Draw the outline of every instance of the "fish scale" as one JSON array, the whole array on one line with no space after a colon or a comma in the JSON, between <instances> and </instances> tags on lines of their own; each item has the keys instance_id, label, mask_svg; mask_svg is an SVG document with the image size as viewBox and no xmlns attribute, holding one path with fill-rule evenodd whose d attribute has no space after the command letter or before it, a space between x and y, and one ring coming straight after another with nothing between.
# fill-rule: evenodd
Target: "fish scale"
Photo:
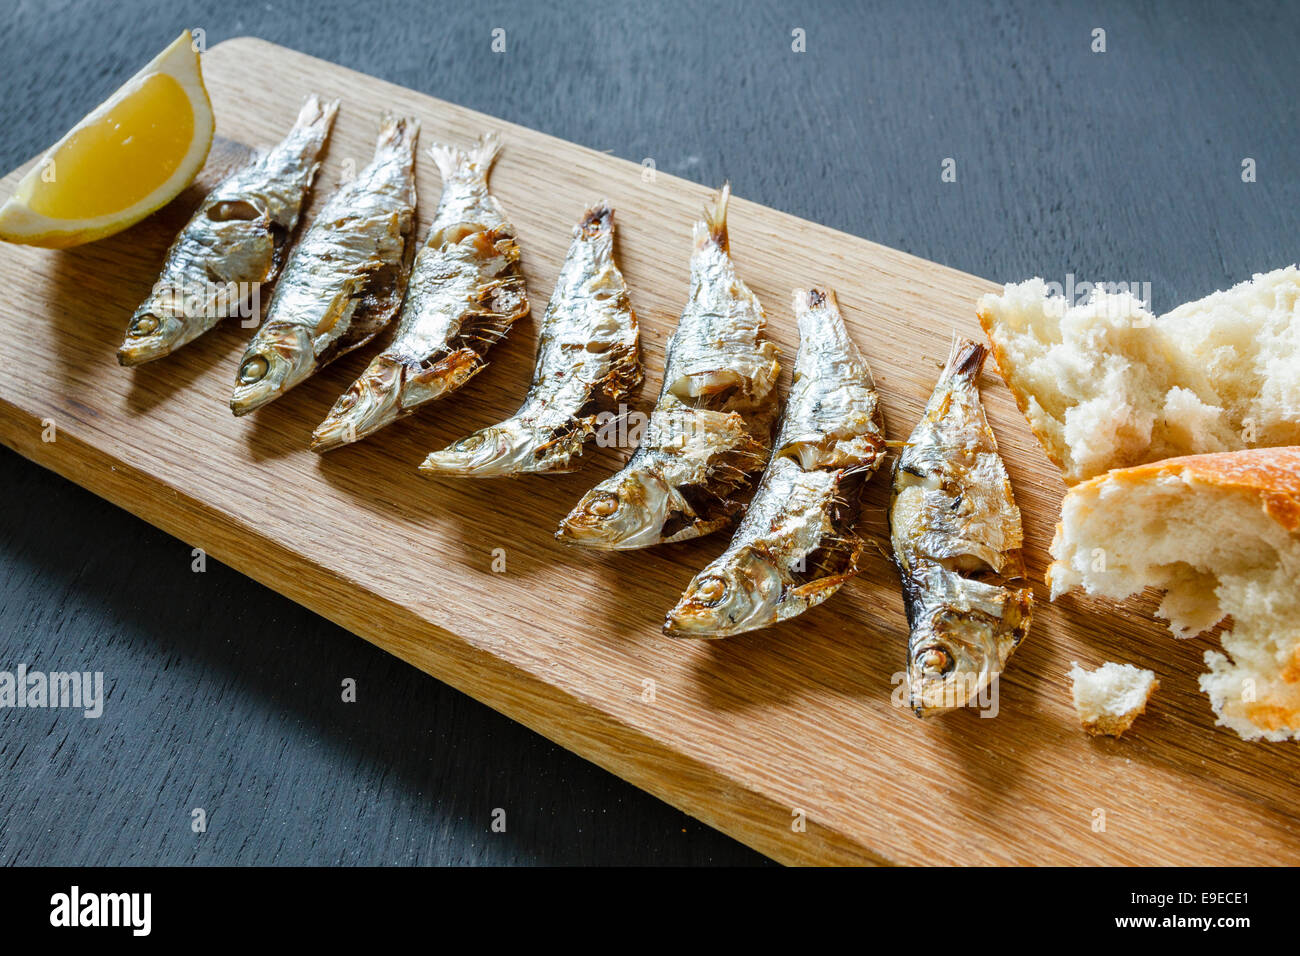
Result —
<instances>
[{"instance_id":1,"label":"fish scale","mask_svg":"<svg viewBox=\"0 0 1300 956\"><path fill-rule=\"evenodd\" d=\"M290 256L263 320L241 361L230 406L235 415L244 415L275 400L330 362L370 341L396 314L407 285L416 200L414 166L420 124L416 119L383 115L374 158L354 179L341 185L326 202Z\"/></svg>"},{"instance_id":2,"label":"fish scale","mask_svg":"<svg viewBox=\"0 0 1300 956\"><path fill-rule=\"evenodd\" d=\"M1028 631L1032 614L1032 591L1004 583L1024 578L1021 520L1007 475L980 401L977 380L988 352L981 344L955 340L949 358L924 413L895 464L890 512L891 543L904 594L904 603L910 630L907 668L910 705L918 716L928 716L967 705L985 692Z\"/></svg>"},{"instance_id":3,"label":"fish scale","mask_svg":"<svg viewBox=\"0 0 1300 956\"><path fill-rule=\"evenodd\" d=\"M720 638L768 626L796 616L826 600L857 572L857 561L864 545L853 531L865 485L883 461L886 449L882 413L869 366L847 333L833 291L813 289L796 291L793 304L801 335L794 377L771 460L727 550L694 578L665 621L664 632L672 636Z\"/></svg>"},{"instance_id":4,"label":"fish scale","mask_svg":"<svg viewBox=\"0 0 1300 956\"><path fill-rule=\"evenodd\" d=\"M639 353L639 330L626 283L614 260L614 214L605 203L588 208L579 223L540 329L538 351L530 389L520 409L509 419L471 434L428 456L419 469L428 476L478 477L571 471L584 443L596 432L598 410L612 408L642 383L643 374Z\"/></svg>"},{"instance_id":5,"label":"fish scale","mask_svg":"<svg viewBox=\"0 0 1300 956\"><path fill-rule=\"evenodd\" d=\"M694 228L690 297L668 345L663 385L641 443L623 470L592 488L562 522L556 536L567 543L605 550L626 550L699 537L729 525L744 507L738 497L766 464L777 405L778 348L764 337L766 320L759 300L737 276L730 254L726 218L730 187L725 184L715 205Z\"/></svg>"},{"instance_id":6,"label":"fish scale","mask_svg":"<svg viewBox=\"0 0 1300 956\"><path fill-rule=\"evenodd\" d=\"M211 190L169 249L158 283L133 315L117 358L123 366L135 366L167 355L211 329L223 318L243 310L256 288L274 281L284 261L289 242L319 167L318 160L340 106L337 100L326 103L313 94L306 99L292 129L278 145L231 173Z\"/></svg>"}]
</instances>

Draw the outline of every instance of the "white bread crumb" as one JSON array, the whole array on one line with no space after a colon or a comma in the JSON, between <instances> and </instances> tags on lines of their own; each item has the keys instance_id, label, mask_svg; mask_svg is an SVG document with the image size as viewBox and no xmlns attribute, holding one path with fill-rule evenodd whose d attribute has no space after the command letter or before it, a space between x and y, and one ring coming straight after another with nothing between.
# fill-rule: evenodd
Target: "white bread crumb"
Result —
<instances>
[{"instance_id":1,"label":"white bread crumb","mask_svg":"<svg viewBox=\"0 0 1300 956\"><path fill-rule=\"evenodd\" d=\"M1072 305L1059 295L1051 295L1042 278L1005 286L1002 293L983 296L977 309L999 369L1045 450L1069 485L1109 470L1189 454L1300 444L1300 270L1289 265L1155 317L1132 294L1094 288L1088 301Z\"/></svg>"},{"instance_id":2,"label":"white bread crumb","mask_svg":"<svg viewBox=\"0 0 1300 956\"><path fill-rule=\"evenodd\" d=\"M1075 709L1083 729L1091 735L1121 736L1144 711L1148 701L1159 685L1152 671L1138 668L1132 665L1107 662L1093 672L1083 668L1075 661L1069 673Z\"/></svg>"}]
</instances>

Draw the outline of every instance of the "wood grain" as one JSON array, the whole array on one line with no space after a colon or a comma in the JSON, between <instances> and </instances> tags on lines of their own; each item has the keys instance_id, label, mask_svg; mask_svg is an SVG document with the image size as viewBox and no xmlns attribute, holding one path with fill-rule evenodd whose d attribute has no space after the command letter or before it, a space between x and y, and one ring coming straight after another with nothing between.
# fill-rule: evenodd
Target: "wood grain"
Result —
<instances>
[{"instance_id":1,"label":"wood grain","mask_svg":"<svg viewBox=\"0 0 1300 956\"><path fill-rule=\"evenodd\" d=\"M153 282L162 254L202 187L125 234L76 250L0 249L0 275L11 290L10 334L0 341L0 440L24 454L761 851L789 863L1231 863L1300 862L1294 782L1300 775L1295 748L1246 745L1218 727L1194 684L1205 642L1176 642L1150 617L1153 601L1117 608L1071 596L1051 606L1040 581L1062 487L996 376L985 376L985 401L1025 516L1027 559L1041 606L1032 634L1005 677L995 720L968 711L924 724L891 703L891 676L901 669L906 628L892 568L870 555L862 575L829 603L783 626L718 643L681 643L659 636L658 625L688 579L726 544L722 538L609 557L566 549L551 538L554 525L586 488L619 465L619 452L598 449L578 474L487 483L424 480L413 471L425 452L513 411L526 389L536 322L515 329L486 371L459 396L322 460L305 449L309 433L369 354L349 357L248 421L231 417L225 404L246 331L231 322L167 360L129 372L112 359L129 313ZM644 409L657 389L664 343L685 298L691 226L708 189L524 129L263 42L240 39L214 47L203 63L223 139L202 182L247 146L277 140L309 90L345 99L316 197L327 195L347 163L368 161L380 108L398 108L422 119L425 141L467 142L484 129L500 129L507 140L492 185L518 225L531 296L541 311L581 208L604 196L618 209L620 256L650 353ZM873 364L891 436L902 438L916 421L954 332L977 335L972 303L988 282L737 199L732 205L732 242L739 269L767 306L772 334L789 359L797 343L788 301L792 286L823 282L836 289L854 336ZM1085 740L1073 719L1064 673L1072 661L1126 660L1156 669L1163 689L1131 736L1120 742ZM883 539L886 483L877 478L868 493L863 531ZM422 225L435 207L440 183L431 161L419 164ZM492 573L492 549L505 548L507 572ZM42 442L43 421L57 423L57 441ZM807 813L806 833L791 827L795 809ZM643 702L644 681L654 680L655 701ZM1095 810L1105 810L1106 831L1094 831Z\"/></svg>"}]
</instances>

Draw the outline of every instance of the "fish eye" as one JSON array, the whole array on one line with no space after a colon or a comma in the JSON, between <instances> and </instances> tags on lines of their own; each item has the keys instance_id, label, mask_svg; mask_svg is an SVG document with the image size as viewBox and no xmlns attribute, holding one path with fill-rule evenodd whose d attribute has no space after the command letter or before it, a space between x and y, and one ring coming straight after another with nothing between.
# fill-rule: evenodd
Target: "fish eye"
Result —
<instances>
[{"instance_id":1,"label":"fish eye","mask_svg":"<svg viewBox=\"0 0 1300 956\"><path fill-rule=\"evenodd\" d=\"M718 603L727 594L727 582L720 576L715 575L703 579L698 582L694 590L694 595L701 603L712 606Z\"/></svg>"},{"instance_id":2,"label":"fish eye","mask_svg":"<svg viewBox=\"0 0 1300 956\"><path fill-rule=\"evenodd\" d=\"M618 511L620 504L618 496L613 494L604 494L590 501L586 509L589 513L599 518L606 518L612 516Z\"/></svg>"},{"instance_id":3,"label":"fish eye","mask_svg":"<svg viewBox=\"0 0 1300 956\"><path fill-rule=\"evenodd\" d=\"M241 366L239 372L239 382L246 385L258 382L266 375L269 369L269 364L264 356L256 355L245 361Z\"/></svg>"},{"instance_id":4,"label":"fish eye","mask_svg":"<svg viewBox=\"0 0 1300 956\"><path fill-rule=\"evenodd\" d=\"M132 335L139 336L146 336L154 334L159 329L159 322L156 316L147 313L137 317L132 323L130 329Z\"/></svg>"},{"instance_id":5,"label":"fish eye","mask_svg":"<svg viewBox=\"0 0 1300 956\"><path fill-rule=\"evenodd\" d=\"M921 650L918 654L916 660L924 676L940 676L948 673L953 669L955 662L951 654L944 648L936 645L932 645Z\"/></svg>"}]
</instances>

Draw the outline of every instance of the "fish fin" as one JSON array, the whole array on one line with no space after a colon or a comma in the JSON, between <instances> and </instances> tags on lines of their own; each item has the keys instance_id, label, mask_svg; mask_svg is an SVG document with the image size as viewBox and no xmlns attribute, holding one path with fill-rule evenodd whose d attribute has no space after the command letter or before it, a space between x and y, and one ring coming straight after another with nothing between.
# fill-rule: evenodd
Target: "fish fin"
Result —
<instances>
[{"instance_id":1,"label":"fish fin","mask_svg":"<svg viewBox=\"0 0 1300 956\"><path fill-rule=\"evenodd\" d=\"M696 249L701 248L711 242L724 252L729 252L729 237L727 225L727 213L730 196L730 185L728 180L722 186L712 206L705 206L703 220L696 223L694 234Z\"/></svg>"},{"instance_id":2,"label":"fish fin","mask_svg":"<svg viewBox=\"0 0 1300 956\"><path fill-rule=\"evenodd\" d=\"M609 372L596 386L598 397L602 397L607 403L616 405L641 387L644 381L644 371L639 356L639 345L635 343L624 350L622 356L614 361ZM625 408L620 417L627 414Z\"/></svg>"},{"instance_id":3,"label":"fish fin","mask_svg":"<svg viewBox=\"0 0 1300 956\"><path fill-rule=\"evenodd\" d=\"M444 181L458 177L464 177L467 172L486 179L492 165L502 146L502 140L497 132L490 132L480 136L474 147L467 151L454 146L440 143L433 145L429 151L437 166Z\"/></svg>"},{"instance_id":4,"label":"fish fin","mask_svg":"<svg viewBox=\"0 0 1300 956\"><path fill-rule=\"evenodd\" d=\"M471 348L458 348L440 359L430 367L408 370L403 386L403 391L418 396L418 404L458 389L488 366L480 354Z\"/></svg>"},{"instance_id":5,"label":"fish fin","mask_svg":"<svg viewBox=\"0 0 1300 956\"><path fill-rule=\"evenodd\" d=\"M954 333L952 345L941 378L961 377L973 380L978 377L988 354L987 347L977 342L959 337Z\"/></svg>"},{"instance_id":6,"label":"fish fin","mask_svg":"<svg viewBox=\"0 0 1300 956\"><path fill-rule=\"evenodd\" d=\"M337 99L326 102L315 94L310 94L303 102L292 129L280 143L273 147L255 150L250 162L259 163L270 163L291 156L296 157L302 164L310 164L309 183L313 181L320 165L318 157L331 132L341 102Z\"/></svg>"},{"instance_id":7,"label":"fish fin","mask_svg":"<svg viewBox=\"0 0 1300 956\"><path fill-rule=\"evenodd\" d=\"M380 129L376 149L376 157L390 154L409 158L413 162L421 125L419 121L412 117L402 117L386 112L381 115Z\"/></svg>"},{"instance_id":8,"label":"fish fin","mask_svg":"<svg viewBox=\"0 0 1300 956\"><path fill-rule=\"evenodd\" d=\"M305 128L321 125L327 133L332 126L340 106L340 99L335 99L327 102L322 100L318 95L313 93L308 95L304 102L294 123L294 127Z\"/></svg>"},{"instance_id":9,"label":"fish fin","mask_svg":"<svg viewBox=\"0 0 1300 956\"><path fill-rule=\"evenodd\" d=\"M500 135L493 131L480 136L474 148L469 152L468 159L469 165L477 172L486 177L503 145Z\"/></svg>"},{"instance_id":10,"label":"fish fin","mask_svg":"<svg viewBox=\"0 0 1300 956\"><path fill-rule=\"evenodd\" d=\"M839 309L836 295L833 289L818 287L811 287L807 289L797 289L795 295L797 304L802 304L804 308L811 310L825 308L838 313Z\"/></svg>"},{"instance_id":11,"label":"fish fin","mask_svg":"<svg viewBox=\"0 0 1300 956\"><path fill-rule=\"evenodd\" d=\"M466 154L456 147L439 143L430 147L428 151L438 168L444 183L454 177L467 162Z\"/></svg>"},{"instance_id":12,"label":"fish fin","mask_svg":"<svg viewBox=\"0 0 1300 956\"><path fill-rule=\"evenodd\" d=\"M612 233L614 212L607 200L603 199L586 210L579 226L579 233L587 238L596 238L602 235Z\"/></svg>"},{"instance_id":13,"label":"fish fin","mask_svg":"<svg viewBox=\"0 0 1300 956\"><path fill-rule=\"evenodd\" d=\"M859 570L854 566L842 572L821 577L790 588L789 595L806 604L810 608L820 604L837 591L849 580L858 574Z\"/></svg>"},{"instance_id":14,"label":"fish fin","mask_svg":"<svg viewBox=\"0 0 1300 956\"><path fill-rule=\"evenodd\" d=\"M739 506L734 506L735 510L714 518L697 518L687 524L679 530L668 536L661 537L658 543L669 544L689 540L707 535L735 523L743 509Z\"/></svg>"},{"instance_id":15,"label":"fish fin","mask_svg":"<svg viewBox=\"0 0 1300 956\"><path fill-rule=\"evenodd\" d=\"M708 226L710 236L717 245L725 251L729 249L729 239L727 225L727 215L731 189L729 181L725 181L712 208L705 211L705 220Z\"/></svg>"}]
</instances>

